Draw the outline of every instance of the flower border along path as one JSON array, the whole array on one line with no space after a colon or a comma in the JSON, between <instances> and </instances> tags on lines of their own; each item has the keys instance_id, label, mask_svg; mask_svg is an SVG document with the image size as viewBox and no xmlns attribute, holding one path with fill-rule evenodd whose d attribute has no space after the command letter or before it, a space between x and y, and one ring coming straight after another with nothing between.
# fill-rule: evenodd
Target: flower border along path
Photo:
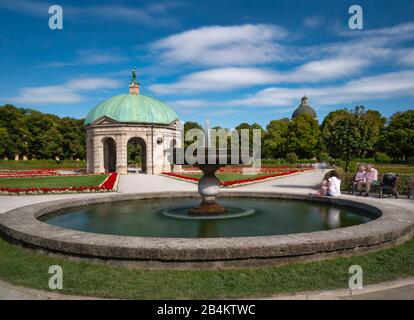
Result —
<instances>
[{"instance_id":1,"label":"flower border along path","mask_svg":"<svg viewBox=\"0 0 414 320\"><path fill-rule=\"evenodd\" d=\"M236 187L261 182L278 178L290 176L305 172L314 169L299 169L295 170L292 170L278 173L270 174L258 177L251 178L241 179L226 181L221 182L220 186L228 188L231 187ZM189 182L194 183L198 183L199 178L187 176L180 174L175 173L163 172L162 175L180 180Z\"/></svg>"},{"instance_id":2,"label":"flower border along path","mask_svg":"<svg viewBox=\"0 0 414 320\"><path fill-rule=\"evenodd\" d=\"M114 172L109 174L107 178L98 186L89 186L67 187L59 187L27 188L10 188L0 187L0 194L12 195L49 194L77 193L107 192L116 191L118 183L119 178L119 174Z\"/></svg>"}]
</instances>

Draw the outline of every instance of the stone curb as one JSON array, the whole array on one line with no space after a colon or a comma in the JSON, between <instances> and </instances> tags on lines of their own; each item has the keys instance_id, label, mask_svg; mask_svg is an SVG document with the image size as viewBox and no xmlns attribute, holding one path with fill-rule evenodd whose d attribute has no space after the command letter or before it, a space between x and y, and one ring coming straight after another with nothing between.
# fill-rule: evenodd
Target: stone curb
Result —
<instances>
[{"instance_id":1,"label":"stone curb","mask_svg":"<svg viewBox=\"0 0 414 320\"><path fill-rule=\"evenodd\" d=\"M86 233L52 226L37 219L42 216L64 208L97 203L137 199L191 197L198 197L198 192L177 192L126 194L114 194L106 196L68 199L46 202L15 209L0 215L0 231L10 239L35 248L87 258L109 259L132 262L146 262L145 267L188 267L192 268L256 266L273 265L282 263L314 260L381 249L402 243L411 238L414 232L414 216L411 211L388 203L379 203L374 200L324 197L295 194L260 192L225 191L220 194L226 197L249 197L313 201L360 208L382 217L365 224L333 230L298 234L253 237L188 239L182 238L160 238L128 237Z\"/></svg>"},{"instance_id":2,"label":"stone curb","mask_svg":"<svg viewBox=\"0 0 414 320\"><path fill-rule=\"evenodd\" d=\"M381 283L364 286L363 289L357 289L353 290L349 289L339 289L324 291L320 291L300 292L288 295L277 295L266 298L263 299L268 300L333 300L350 297L357 296L365 294L381 292L406 286L410 285L414 285L414 277L410 277L408 278L400 279L383 282Z\"/></svg>"},{"instance_id":3,"label":"stone curb","mask_svg":"<svg viewBox=\"0 0 414 320\"><path fill-rule=\"evenodd\" d=\"M381 292L393 289L397 289L405 286L414 285L414 277L410 277L402 279L392 280L376 284L369 285L360 290L340 289L321 291L300 292L286 295L277 295L265 298L258 298L260 300L333 300L366 294ZM87 296L80 296L61 294L57 292L50 292L14 285L0 279L0 288L4 290L12 291L12 298L34 300L39 299L62 300L100 300L103 298ZM255 299L257 298L243 298L241 300Z\"/></svg>"}]
</instances>

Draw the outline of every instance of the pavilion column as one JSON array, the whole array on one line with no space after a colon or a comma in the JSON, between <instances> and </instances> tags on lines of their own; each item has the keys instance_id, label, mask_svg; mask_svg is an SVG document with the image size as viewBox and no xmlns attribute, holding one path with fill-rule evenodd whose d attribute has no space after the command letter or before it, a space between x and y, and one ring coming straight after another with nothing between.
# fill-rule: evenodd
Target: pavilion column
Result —
<instances>
[{"instance_id":1,"label":"pavilion column","mask_svg":"<svg viewBox=\"0 0 414 320\"><path fill-rule=\"evenodd\" d=\"M128 159L127 150L127 143L128 143L126 134L121 134L116 136L116 156L117 160L116 165L116 171L120 174L127 174L127 163Z\"/></svg>"},{"instance_id":2,"label":"pavilion column","mask_svg":"<svg viewBox=\"0 0 414 320\"><path fill-rule=\"evenodd\" d=\"M93 168L93 172L96 173L105 173L104 164L104 156L103 143L101 137L94 137L93 142L93 162L94 160Z\"/></svg>"},{"instance_id":3,"label":"pavilion column","mask_svg":"<svg viewBox=\"0 0 414 320\"><path fill-rule=\"evenodd\" d=\"M93 173L93 165L94 167L93 158L93 142L92 137L91 139L89 135L87 135L86 140L86 172L89 173Z\"/></svg>"}]
</instances>

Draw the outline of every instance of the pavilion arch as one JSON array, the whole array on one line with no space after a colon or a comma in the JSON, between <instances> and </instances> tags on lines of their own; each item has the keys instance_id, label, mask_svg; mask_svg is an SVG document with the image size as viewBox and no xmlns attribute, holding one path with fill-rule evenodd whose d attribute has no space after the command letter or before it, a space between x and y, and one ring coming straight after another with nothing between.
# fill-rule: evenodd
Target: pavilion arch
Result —
<instances>
[{"instance_id":1,"label":"pavilion arch","mask_svg":"<svg viewBox=\"0 0 414 320\"><path fill-rule=\"evenodd\" d=\"M105 172L116 172L117 164L117 151L116 142L114 138L110 137L106 137L102 139L103 149L103 160L104 168Z\"/></svg>"},{"instance_id":2,"label":"pavilion arch","mask_svg":"<svg viewBox=\"0 0 414 320\"><path fill-rule=\"evenodd\" d=\"M141 149L141 173L148 173L148 168L147 161L148 157L147 152L147 144L145 140L141 137L137 136L135 136L128 139L127 144L127 151L129 145L138 145ZM127 160L129 163L129 155L127 155Z\"/></svg>"}]
</instances>

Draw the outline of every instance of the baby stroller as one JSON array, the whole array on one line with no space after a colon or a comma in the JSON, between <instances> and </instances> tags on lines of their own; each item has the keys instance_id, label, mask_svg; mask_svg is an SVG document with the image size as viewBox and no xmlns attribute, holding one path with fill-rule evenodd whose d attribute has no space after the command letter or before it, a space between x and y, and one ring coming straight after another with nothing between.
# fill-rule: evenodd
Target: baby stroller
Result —
<instances>
[{"instance_id":1,"label":"baby stroller","mask_svg":"<svg viewBox=\"0 0 414 320\"><path fill-rule=\"evenodd\" d=\"M392 195L397 199L398 199L399 195L397 188L398 174L392 173L387 173L383 175L382 180L380 184L380 188L379 197L382 198L384 194L388 194L390 198L391 194Z\"/></svg>"}]
</instances>

